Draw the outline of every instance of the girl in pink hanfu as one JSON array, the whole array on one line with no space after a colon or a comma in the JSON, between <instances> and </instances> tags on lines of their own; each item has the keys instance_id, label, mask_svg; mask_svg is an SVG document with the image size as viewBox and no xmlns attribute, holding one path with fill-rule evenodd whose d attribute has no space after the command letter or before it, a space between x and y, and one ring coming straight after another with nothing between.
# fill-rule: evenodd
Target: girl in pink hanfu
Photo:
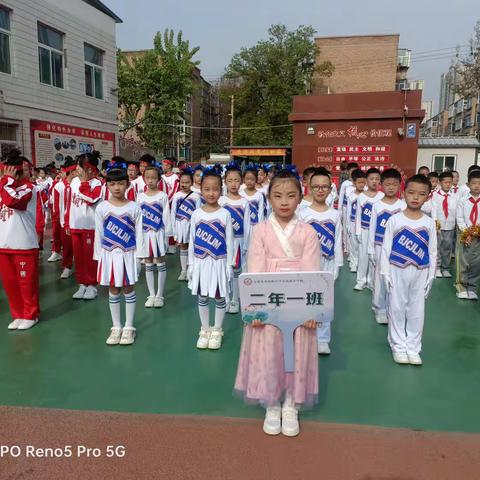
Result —
<instances>
[{"instance_id":1,"label":"girl in pink hanfu","mask_svg":"<svg viewBox=\"0 0 480 480\"><path fill-rule=\"evenodd\" d=\"M263 429L265 433L272 435L282 433L288 436L294 436L299 433L298 408L313 406L318 396L318 366L316 332L316 324L314 320L305 319L305 323L295 331L295 372L289 373L284 372L283 344L281 331L274 326L264 325L258 320L244 327L244 331L235 386L235 392L243 396L248 403L259 403L266 407L266 413ZM269 186L269 200L273 211L268 220L262 222L253 229L247 260L247 271L251 273L273 272L320 271L320 257L319 244L315 231L310 225L300 222L294 213L301 200L301 185L294 172L282 170L274 176Z\"/></svg>"}]
</instances>

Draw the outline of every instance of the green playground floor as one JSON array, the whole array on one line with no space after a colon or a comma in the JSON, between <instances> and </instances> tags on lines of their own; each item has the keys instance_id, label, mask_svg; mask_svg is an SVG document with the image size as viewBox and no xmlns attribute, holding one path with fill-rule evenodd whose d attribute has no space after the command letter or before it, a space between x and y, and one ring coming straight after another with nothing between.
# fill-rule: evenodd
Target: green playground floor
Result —
<instances>
[{"instance_id":1,"label":"green playground floor","mask_svg":"<svg viewBox=\"0 0 480 480\"><path fill-rule=\"evenodd\" d=\"M178 283L178 257L168 256L169 276L166 293L166 306L162 309L144 309L145 283L143 278L137 289L138 302L136 323L138 335L136 343L130 347L107 347L105 341L111 327L106 292L103 288L97 300L89 302L71 300L75 287L74 279L59 280L59 264L41 263L41 322L28 332L9 332L6 328L10 318L4 294L0 293L0 405L171 414L195 414L231 417L260 417L264 414L259 407L246 406L232 394L242 330L240 315L226 315L224 345L220 351L198 351L195 346L199 325L195 301L184 283ZM480 303L456 300L451 280L437 279L427 306L422 367L400 366L393 363L386 340L386 327L375 324L370 307L370 292L353 292L354 276L344 268L336 285L335 312L331 357L320 357L320 399L318 407L301 418L316 421L362 424L432 430L480 432Z\"/></svg>"}]
</instances>

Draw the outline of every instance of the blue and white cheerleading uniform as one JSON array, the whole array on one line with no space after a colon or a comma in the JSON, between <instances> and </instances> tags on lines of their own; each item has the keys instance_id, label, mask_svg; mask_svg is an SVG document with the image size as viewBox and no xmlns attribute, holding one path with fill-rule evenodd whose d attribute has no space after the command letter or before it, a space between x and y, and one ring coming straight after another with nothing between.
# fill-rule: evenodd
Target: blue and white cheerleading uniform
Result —
<instances>
[{"instance_id":1,"label":"blue and white cheerleading uniform","mask_svg":"<svg viewBox=\"0 0 480 480\"><path fill-rule=\"evenodd\" d=\"M391 284L387 295L388 323L388 341L393 352L418 354L421 350L421 343L424 321L424 314L425 298L429 288L435 276L437 251L437 234L434 220L426 215L417 220L413 220L406 217L403 211L394 215L387 221L381 255L381 273L387 283Z\"/></svg>"},{"instance_id":2,"label":"blue and white cheerleading uniform","mask_svg":"<svg viewBox=\"0 0 480 480\"><path fill-rule=\"evenodd\" d=\"M373 266L370 264L368 256L368 240L370 223L372 211L374 204L381 200L384 196L384 192L376 192L376 195L372 197L367 195L366 192L362 192L358 197L357 201L358 203L356 217L355 233L359 242L357 276L357 284L363 287L367 286L369 288L373 288Z\"/></svg>"},{"instance_id":3,"label":"blue and white cheerleading uniform","mask_svg":"<svg viewBox=\"0 0 480 480\"><path fill-rule=\"evenodd\" d=\"M317 234L320 245L321 258L320 265L321 270L329 272L333 274L335 280L338 276L339 270L343 263L342 231L341 214L338 210L331 208L324 212L318 212L309 207L305 207L299 214L299 219L305 223L307 223L313 227ZM331 339L331 323L328 322L317 328L317 338L319 342L324 342L329 343Z\"/></svg>"},{"instance_id":4,"label":"blue and white cheerleading uniform","mask_svg":"<svg viewBox=\"0 0 480 480\"><path fill-rule=\"evenodd\" d=\"M181 191L173 196L171 208L171 223L173 231L173 238L179 243L185 244L189 242L190 234L190 223L193 212L201 206L200 196L192 191L189 195Z\"/></svg>"},{"instance_id":5,"label":"blue and white cheerleading uniform","mask_svg":"<svg viewBox=\"0 0 480 480\"><path fill-rule=\"evenodd\" d=\"M381 251L385 233L386 226L389 219L394 215L405 209L407 204L402 200L398 199L392 204L387 204L382 200L378 202L373 206L368 240L368 255L374 257L373 293L372 300L372 308L376 316L386 316L387 311L386 300L386 291L384 282L381 278L380 269L380 263Z\"/></svg>"},{"instance_id":6,"label":"blue and white cheerleading uniform","mask_svg":"<svg viewBox=\"0 0 480 480\"><path fill-rule=\"evenodd\" d=\"M357 271L358 263L359 242L355 233L356 229L356 218L358 203L358 194L355 189L347 196L347 205L344 217L343 215L345 224L343 226L343 231L346 232L346 238L343 243L347 245L348 256L350 269L353 273ZM338 212L341 212L340 207Z\"/></svg>"},{"instance_id":7,"label":"blue and white cheerleading uniform","mask_svg":"<svg viewBox=\"0 0 480 480\"><path fill-rule=\"evenodd\" d=\"M262 192L258 191L253 195L251 196L246 193L246 191L242 191L238 193L248 200L250 209L250 224L252 228L259 223L264 220L265 206L265 198Z\"/></svg>"},{"instance_id":8,"label":"blue and white cheerleading uniform","mask_svg":"<svg viewBox=\"0 0 480 480\"><path fill-rule=\"evenodd\" d=\"M192 214L189 245L188 264L189 275L191 279L189 285L193 295L214 298L218 297L223 298L228 295L228 285L227 270L231 271L233 264L234 238L231 215L224 207L212 212L205 212L201 207Z\"/></svg>"},{"instance_id":9,"label":"blue and white cheerleading uniform","mask_svg":"<svg viewBox=\"0 0 480 480\"><path fill-rule=\"evenodd\" d=\"M141 210L143 219L143 245L142 258L157 258L165 256L167 247L168 237L172 235L170 211L168 197L165 192L160 191L154 195L150 196L146 192L140 193L137 197L137 202Z\"/></svg>"},{"instance_id":10,"label":"blue and white cheerleading uniform","mask_svg":"<svg viewBox=\"0 0 480 480\"><path fill-rule=\"evenodd\" d=\"M219 199L219 204L229 212L231 216L234 237L233 248L233 267L238 270L243 268L245 264L247 248L249 242L251 230L250 223L250 211L249 202L244 198L233 200L226 196L224 196Z\"/></svg>"},{"instance_id":11,"label":"blue and white cheerleading uniform","mask_svg":"<svg viewBox=\"0 0 480 480\"><path fill-rule=\"evenodd\" d=\"M138 280L137 257L141 257L141 252L143 248L142 221L141 211L136 203L131 201L120 207L112 205L109 201L103 201L97 207L95 213L95 225L94 260L98 260L97 280L100 285L119 287L134 285Z\"/></svg>"}]
</instances>

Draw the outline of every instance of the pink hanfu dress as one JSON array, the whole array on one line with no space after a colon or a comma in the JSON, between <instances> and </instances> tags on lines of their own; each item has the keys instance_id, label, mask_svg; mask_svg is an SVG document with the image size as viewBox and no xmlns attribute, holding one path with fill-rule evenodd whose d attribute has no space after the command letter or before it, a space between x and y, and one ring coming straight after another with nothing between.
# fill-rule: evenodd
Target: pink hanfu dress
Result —
<instances>
[{"instance_id":1,"label":"pink hanfu dress","mask_svg":"<svg viewBox=\"0 0 480 480\"><path fill-rule=\"evenodd\" d=\"M288 389L296 407L311 407L318 400L318 359L316 330L298 327L295 333L295 372L285 373L284 366L282 332L276 327L269 325L254 328L250 325L245 325L244 330L234 392L244 398L247 403L258 403L266 407L276 405L283 400ZM318 238L314 229L295 218L282 231L273 214L269 219L258 224L253 230L247 258L247 269L249 273L292 271L320 271L320 255Z\"/></svg>"}]
</instances>

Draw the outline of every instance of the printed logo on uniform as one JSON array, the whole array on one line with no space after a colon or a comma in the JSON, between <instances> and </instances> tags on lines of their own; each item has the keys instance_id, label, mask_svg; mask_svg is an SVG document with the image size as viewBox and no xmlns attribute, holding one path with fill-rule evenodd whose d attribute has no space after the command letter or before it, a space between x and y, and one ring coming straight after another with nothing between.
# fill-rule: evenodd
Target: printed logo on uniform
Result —
<instances>
[{"instance_id":1,"label":"printed logo on uniform","mask_svg":"<svg viewBox=\"0 0 480 480\"><path fill-rule=\"evenodd\" d=\"M118 248L124 251L129 251L136 248L135 227L135 221L127 214L120 216L109 214L105 219L103 224L104 234L102 242L102 247L109 251L111 251Z\"/></svg>"},{"instance_id":2,"label":"printed logo on uniform","mask_svg":"<svg viewBox=\"0 0 480 480\"><path fill-rule=\"evenodd\" d=\"M244 218L245 212L243 206L239 206L226 204L223 207L231 214L233 230L236 237L243 237L244 233Z\"/></svg>"},{"instance_id":3,"label":"printed logo on uniform","mask_svg":"<svg viewBox=\"0 0 480 480\"><path fill-rule=\"evenodd\" d=\"M179 201L175 217L179 221L190 221L194 210L196 209L196 202L192 198L188 198Z\"/></svg>"},{"instance_id":4,"label":"printed logo on uniform","mask_svg":"<svg viewBox=\"0 0 480 480\"><path fill-rule=\"evenodd\" d=\"M158 203L142 203L140 206L142 212L143 220L143 231L147 232L150 231L158 232L159 230L163 228L163 207Z\"/></svg>"},{"instance_id":5,"label":"printed logo on uniform","mask_svg":"<svg viewBox=\"0 0 480 480\"><path fill-rule=\"evenodd\" d=\"M381 212L377 215L377 219L376 224L374 241L375 245L383 245L384 236L386 228L386 225L391 216L401 211L401 209L391 211L385 210Z\"/></svg>"},{"instance_id":6,"label":"printed logo on uniform","mask_svg":"<svg viewBox=\"0 0 480 480\"><path fill-rule=\"evenodd\" d=\"M404 227L395 233L392 244L392 248L389 260L391 264L404 268L410 265L413 265L420 269L428 268L430 262L428 249L429 237L429 233L426 228L414 229Z\"/></svg>"},{"instance_id":7,"label":"printed logo on uniform","mask_svg":"<svg viewBox=\"0 0 480 480\"><path fill-rule=\"evenodd\" d=\"M226 229L224 224L219 220L208 221L202 221L197 224L195 232L194 245L194 255L198 258L202 258L211 257L215 259L225 258L227 253L226 238Z\"/></svg>"},{"instance_id":8,"label":"printed logo on uniform","mask_svg":"<svg viewBox=\"0 0 480 480\"><path fill-rule=\"evenodd\" d=\"M250 210L250 214L251 224L255 226L258 222L259 218L259 201L257 200L252 200L254 201L249 201Z\"/></svg>"},{"instance_id":9,"label":"printed logo on uniform","mask_svg":"<svg viewBox=\"0 0 480 480\"><path fill-rule=\"evenodd\" d=\"M361 227L364 229L368 229L370 224L371 216L373 205L371 202L366 202L361 208Z\"/></svg>"},{"instance_id":10,"label":"printed logo on uniform","mask_svg":"<svg viewBox=\"0 0 480 480\"><path fill-rule=\"evenodd\" d=\"M322 255L327 258L333 258L334 254L335 238L335 224L330 220L320 222L313 220L308 223L315 229L320 243L321 251Z\"/></svg>"}]
</instances>

